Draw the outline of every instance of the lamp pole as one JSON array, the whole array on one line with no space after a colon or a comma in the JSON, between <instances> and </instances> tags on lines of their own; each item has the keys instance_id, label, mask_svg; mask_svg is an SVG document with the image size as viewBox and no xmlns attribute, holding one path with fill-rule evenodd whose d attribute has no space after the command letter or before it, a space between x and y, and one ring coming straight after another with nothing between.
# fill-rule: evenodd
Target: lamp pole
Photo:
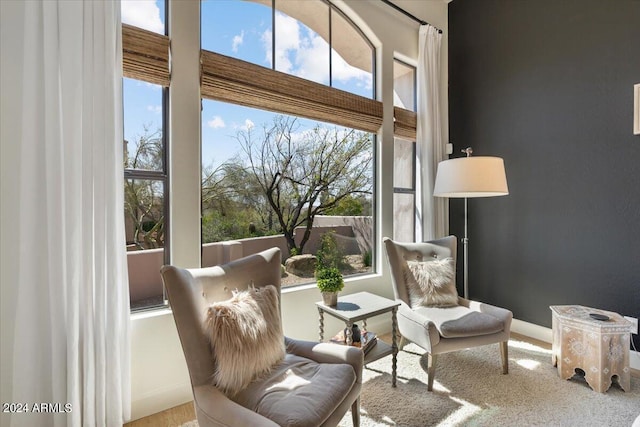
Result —
<instances>
[{"instance_id":1,"label":"lamp pole","mask_svg":"<svg viewBox=\"0 0 640 427\"><path fill-rule=\"evenodd\" d=\"M468 290L468 247L469 243L468 234L468 199L466 196L464 199L464 236L462 240L463 246L463 259L464 263L463 280L463 294L465 299L469 299ZM472 147L468 147L460 151L466 154L466 157L470 157L473 152Z\"/></svg>"},{"instance_id":2,"label":"lamp pole","mask_svg":"<svg viewBox=\"0 0 640 427\"><path fill-rule=\"evenodd\" d=\"M461 151L466 155L466 157L444 160L439 163L433 192L434 197L464 198L464 237L462 238L464 267L463 272L464 298L469 299L468 283L469 279L469 268L468 207L468 198L503 196L509 194L507 185L503 159L496 157L480 156L472 157L473 150L469 147Z\"/></svg>"},{"instance_id":3,"label":"lamp pole","mask_svg":"<svg viewBox=\"0 0 640 427\"><path fill-rule=\"evenodd\" d=\"M468 218L467 214L468 206L468 200L465 196L464 201L464 216L465 214L464 223L464 236L462 240L463 246L464 273L463 284L464 282L464 298L467 299L469 298L468 293L468 245L469 241L468 236Z\"/></svg>"}]
</instances>

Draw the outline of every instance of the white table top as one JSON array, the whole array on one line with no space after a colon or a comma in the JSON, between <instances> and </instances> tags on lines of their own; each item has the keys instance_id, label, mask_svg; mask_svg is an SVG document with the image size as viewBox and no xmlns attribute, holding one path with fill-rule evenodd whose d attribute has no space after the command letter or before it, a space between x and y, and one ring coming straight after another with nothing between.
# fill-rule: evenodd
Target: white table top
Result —
<instances>
[{"instance_id":1,"label":"white table top","mask_svg":"<svg viewBox=\"0 0 640 427\"><path fill-rule=\"evenodd\" d=\"M336 307L331 307L326 305L321 301L315 303L321 310L345 321L354 322L391 311L401 303L367 292L361 292L338 297L338 303Z\"/></svg>"}]
</instances>

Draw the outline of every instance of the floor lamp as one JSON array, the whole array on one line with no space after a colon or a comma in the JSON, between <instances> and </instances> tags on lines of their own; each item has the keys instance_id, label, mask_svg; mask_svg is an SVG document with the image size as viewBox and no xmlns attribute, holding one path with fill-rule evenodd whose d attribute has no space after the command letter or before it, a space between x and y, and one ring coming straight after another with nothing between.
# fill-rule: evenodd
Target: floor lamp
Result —
<instances>
[{"instance_id":1,"label":"floor lamp","mask_svg":"<svg viewBox=\"0 0 640 427\"><path fill-rule=\"evenodd\" d=\"M503 158L482 156L472 157L473 149L467 148L461 152L466 153L466 157L445 160L439 163L437 171L433 195L437 197L458 198L464 198L464 236L463 240L464 260L464 297L468 299L468 214L467 198L503 196L509 194Z\"/></svg>"}]
</instances>

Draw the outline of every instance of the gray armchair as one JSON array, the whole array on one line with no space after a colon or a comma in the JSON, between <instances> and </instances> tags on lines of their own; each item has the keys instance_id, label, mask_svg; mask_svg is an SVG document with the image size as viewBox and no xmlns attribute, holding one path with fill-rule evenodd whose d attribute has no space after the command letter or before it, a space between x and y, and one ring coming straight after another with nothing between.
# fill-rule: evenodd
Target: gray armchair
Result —
<instances>
[{"instance_id":1,"label":"gray armchair","mask_svg":"<svg viewBox=\"0 0 640 427\"><path fill-rule=\"evenodd\" d=\"M496 343L500 343L503 375L508 373L508 342L512 317L512 313L505 309L458 297L458 306L443 308L436 307L412 306L405 280L404 270L408 260L423 261L434 258L452 257L455 263L456 256L457 241L455 236L449 236L441 239L419 243L400 243L387 238L383 239L391 271L395 299L401 303L398 312L398 327L403 341L408 340L427 350L421 361L421 365L428 373L428 390L432 391L433 383L436 367L437 355L462 349Z\"/></svg>"},{"instance_id":2,"label":"gray armchair","mask_svg":"<svg viewBox=\"0 0 640 427\"><path fill-rule=\"evenodd\" d=\"M231 400L212 384L212 377L216 368L208 339L204 332L203 325L207 306L213 302L229 299L233 289L244 290L251 284L257 287L273 285L280 291L280 249L274 248L223 265L207 268L183 269L172 266L164 266L161 270L186 360L193 390L195 410L200 427L219 426L336 426L351 408L354 426L359 426L359 398L362 381L363 355L359 349L340 345L285 339L286 353L285 359L271 371L268 376L254 381Z\"/></svg>"}]
</instances>

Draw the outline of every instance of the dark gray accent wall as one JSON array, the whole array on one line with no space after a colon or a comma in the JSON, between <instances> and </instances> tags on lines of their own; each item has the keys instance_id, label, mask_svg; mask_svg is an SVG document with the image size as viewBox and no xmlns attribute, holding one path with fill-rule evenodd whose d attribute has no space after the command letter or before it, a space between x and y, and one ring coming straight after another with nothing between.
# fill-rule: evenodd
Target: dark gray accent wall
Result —
<instances>
[{"instance_id":1,"label":"dark gray accent wall","mask_svg":"<svg viewBox=\"0 0 640 427\"><path fill-rule=\"evenodd\" d=\"M551 327L550 305L581 304L640 318L640 136L633 136L633 85L640 82L640 0L454 0L449 6L449 75L450 139L457 154L465 146L472 146L476 155L495 155L505 159L510 196L469 200L470 274L470 297L511 309L517 319ZM463 202L451 199L451 233L463 236Z\"/></svg>"}]
</instances>

